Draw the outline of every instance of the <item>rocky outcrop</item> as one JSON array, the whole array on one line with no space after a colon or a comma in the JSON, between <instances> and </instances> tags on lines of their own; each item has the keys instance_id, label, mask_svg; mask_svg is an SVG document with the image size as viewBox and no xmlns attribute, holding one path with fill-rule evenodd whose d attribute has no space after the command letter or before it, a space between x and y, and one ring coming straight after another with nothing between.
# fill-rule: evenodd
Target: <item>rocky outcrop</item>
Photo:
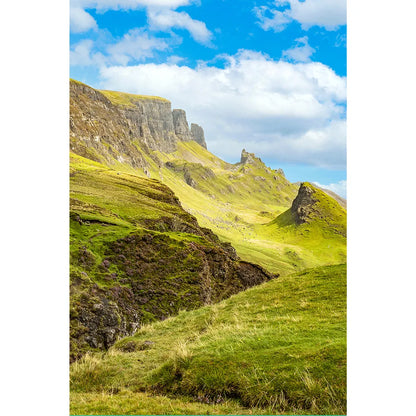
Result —
<instances>
[{"instance_id":1,"label":"rocky outcrop","mask_svg":"<svg viewBox=\"0 0 416 416\"><path fill-rule=\"evenodd\" d=\"M212 169L206 167L199 163L186 162L182 161L169 161L164 164L167 168L177 173L182 173L185 181L188 185L194 188L198 188L198 181L202 180L203 181L215 178L215 174Z\"/></svg>"},{"instance_id":2,"label":"rocky outcrop","mask_svg":"<svg viewBox=\"0 0 416 416\"><path fill-rule=\"evenodd\" d=\"M206 149L207 149L207 146L205 141L204 132L203 128L201 127L197 124L191 123L191 133L192 139Z\"/></svg>"},{"instance_id":3,"label":"rocky outcrop","mask_svg":"<svg viewBox=\"0 0 416 416\"><path fill-rule=\"evenodd\" d=\"M249 163L253 161L255 156L254 157L254 153L250 153L243 149L241 153L240 163L242 164Z\"/></svg>"},{"instance_id":4,"label":"rocky outcrop","mask_svg":"<svg viewBox=\"0 0 416 416\"><path fill-rule=\"evenodd\" d=\"M240 164L256 164L260 165L265 168L267 168L259 157L256 157L254 153L250 153L243 149L241 155Z\"/></svg>"},{"instance_id":5,"label":"rocky outcrop","mask_svg":"<svg viewBox=\"0 0 416 416\"><path fill-rule=\"evenodd\" d=\"M301 224L307 222L311 214L314 210L314 205L317 201L314 197L315 191L310 187L303 183L302 182L299 189L298 194L292 204L291 209L294 219L297 224Z\"/></svg>"},{"instance_id":6,"label":"rocky outcrop","mask_svg":"<svg viewBox=\"0 0 416 416\"><path fill-rule=\"evenodd\" d=\"M174 109L172 112L173 122L175 133L179 140L184 141L188 141L192 140L191 134L187 120L185 111L180 109Z\"/></svg>"}]
</instances>

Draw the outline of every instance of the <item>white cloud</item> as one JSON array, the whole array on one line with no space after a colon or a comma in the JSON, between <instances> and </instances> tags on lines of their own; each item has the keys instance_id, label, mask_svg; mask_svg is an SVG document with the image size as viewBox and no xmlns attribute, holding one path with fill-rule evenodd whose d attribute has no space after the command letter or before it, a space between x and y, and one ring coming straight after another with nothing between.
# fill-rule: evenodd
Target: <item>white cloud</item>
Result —
<instances>
[{"instance_id":1,"label":"white cloud","mask_svg":"<svg viewBox=\"0 0 416 416\"><path fill-rule=\"evenodd\" d=\"M181 6L185 6L197 2L194 0L71 0L71 4L74 4L80 7L87 8L91 8L95 9L99 11L114 10L132 10L145 7L164 8L175 9Z\"/></svg>"},{"instance_id":2,"label":"white cloud","mask_svg":"<svg viewBox=\"0 0 416 416\"><path fill-rule=\"evenodd\" d=\"M70 60L71 66L96 66L100 67L106 65L126 65L133 61L143 61L154 56L155 51L163 51L169 49L171 40L150 37L148 33L141 29L131 29L120 41L107 45L105 50L106 54L99 52L94 52L95 45L93 40L89 39L85 39L72 46L70 53Z\"/></svg>"},{"instance_id":3,"label":"white cloud","mask_svg":"<svg viewBox=\"0 0 416 416\"><path fill-rule=\"evenodd\" d=\"M346 0L306 0L303 2L296 0L290 0L291 10L291 17L295 20L299 21L305 29L315 25L324 27L328 30L332 30L337 29L338 26L346 24Z\"/></svg>"},{"instance_id":4,"label":"white cloud","mask_svg":"<svg viewBox=\"0 0 416 416\"><path fill-rule=\"evenodd\" d=\"M212 33L207 29L206 25L202 21L194 20L186 12L178 12L171 10L165 10L167 9L160 10L148 9L148 20L150 28L154 30L168 31L173 28L179 28L186 29L196 41L205 44L210 44Z\"/></svg>"},{"instance_id":5,"label":"white cloud","mask_svg":"<svg viewBox=\"0 0 416 416\"><path fill-rule=\"evenodd\" d=\"M92 51L94 44L93 40L86 39L81 41L74 45L70 52L70 62L72 66L80 66L84 67L91 66L101 66L105 64L107 59L104 55L99 52L93 53Z\"/></svg>"},{"instance_id":6,"label":"white cloud","mask_svg":"<svg viewBox=\"0 0 416 416\"><path fill-rule=\"evenodd\" d=\"M126 65L133 60L139 61L154 56L154 51L158 50L161 51L168 49L169 45L164 39L149 37L149 34L139 29L133 29L123 36L122 40L108 47L107 50L110 55L109 59L112 63Z\"/></svg>"},{"instance_id":7,"label":"white cloud","mask_svg":"<svg viewBox=\"0 0 416 416\"><path fill-rule=\"evenodd\" d=\"M72 33L80 33L85 32L92 29L97 29L97 24L94 18L88 13L80 7L71 7L70 12L70 27Z\"/></svg>"},{"instance_id":8,"label":"white cloud","mask_svg":"<svg viewBox=\"0 0 416 416\"><path fill-rule=\"evenodd\" d=\"M283 51L282 56L285 59L295 62L309 62L311 57L316 50L310 46L308 42L308 37L304 35L304 37L296 39L297 45L293 48Z\"/></svg>"},{"instance_id":9,"label":"white cloud","mask_svg":"<svg viewBox=\"0 0 416 416\"><path fill-rule=\"evenodd\" d=\"M203 125L209 149L227 160L237 160L242 148L256 152L263 157L288 162L300 162L340 169L345 168L345 121L346 79L338 76L328 67L320 63L292 63L273 60L259 53L250 51L240 51L237 55L228 57L224 68L211 67L203 64L194 69L170 64L145 64L127 67L115 66L100 69L103 87L127 92L162 96L171 100L175 108L184 108L187 112L189 121Z\"/></svg>"},{"instance_id":10,"label":"white cloud","mask_svg":"<svg viewBox=\"0 0 416 416\"><path fill-rule=\"evenodd\" d=\"M322 188L327 189L335 193L345 199L346 199L347 195L347 184L346 180L342 180L336 183L332 183L328 185L324 185L317 182L313 183Z\"/></svg>"},{"instance_id":11,"label":"white cloud","mask_svg":"<svg viewBox=\"0 0 416 416\"><path fill-rule=\"evenodd\" d=\"M269 8L265 6L261 6L259 7L255 7L254 11L260 22L260 26L265 30L272 30L275 32L279 32L283 31L286 27L292 20L289 14L285 11L274 10ZM271 17L267 17L267 14L271 14Z\"/></svg>"},{"instance_id":12,"label":"white cloud","mask_svg":"<svg viewBox=\"0 0 416 416\"><path fill-rule=\"evenodd\" d=\"M173 56L168 57L166 61L168 64L177 65L178 63L185 62L186 60L186 58L179 56L175 55L171 55Z\"/></svg>"},{"instance_id":13,"label":"white cloud","mask_svg":"<svg viewBox=\"0 0 416 416\"><path fill-rule=\"evenodd\" d=\"M276 8L271 8L266 6L256 7L253 9L256 15L259 19L260 26L265 30L273 30L277 32L284 30L287 25L292 21L298 21L304 30L308 30L311 26L318 26L323 27L327 30L335 30L340 26L346 24L346 0L307 0L303 1L295 0L275 0L275 4Z\"/></svg>"}]
</instances>

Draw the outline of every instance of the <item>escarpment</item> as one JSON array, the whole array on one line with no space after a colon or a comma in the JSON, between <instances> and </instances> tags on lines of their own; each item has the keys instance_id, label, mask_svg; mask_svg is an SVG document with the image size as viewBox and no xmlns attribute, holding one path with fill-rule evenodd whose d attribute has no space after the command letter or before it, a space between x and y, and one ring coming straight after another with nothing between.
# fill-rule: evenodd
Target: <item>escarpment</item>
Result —
<instances>
[{"instance_id":1,"label":"escarpment","mask_svg":"<svg viewBox=\"0 0 416 416\"><path fill-rule=\"evenodd\" d=\"M193 134L188 124L184 110L176 109L172 111L170 102L164 98L129 94L123 94L112 91L99 91L84 84L71 80L70 85L70 145L73 152L93 160L103 162L110 165L119 162L128 164L135 168L147 169L148 163L144 156L154 151L159 151L165 153L171 153L176 150L178 141L195 141L203 146L205 142L200 130ZM157 157L152 153L151 158Z\"/></svg>"}]
</instances>

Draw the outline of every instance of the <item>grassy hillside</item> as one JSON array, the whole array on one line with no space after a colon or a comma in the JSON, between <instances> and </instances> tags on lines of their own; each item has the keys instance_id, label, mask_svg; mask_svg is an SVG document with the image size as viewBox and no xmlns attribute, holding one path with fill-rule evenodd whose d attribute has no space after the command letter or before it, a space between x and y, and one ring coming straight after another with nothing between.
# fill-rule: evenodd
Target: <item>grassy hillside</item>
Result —
<instances>
[{"instance_id":1,"label":"grassy hillside","mask_svg":"<svg viewBox=\"0 0 416 416\"><path fill-rule=\"evenodd\" d=\"M157 181L113 170L97 162L72 154L71 159L70 207L71 301L71 358L76 359L88 350L109 348L119 337L134 333L137 328L148 322L165 318L183 309L192 309L221 300L244 289L274 277L261 267L239 260L232 246L222 242L208 229L201 228L194 217L182 209L180 202L171 190Z\"/></svg>"},{"instance_id":2,"label":"grassy hillside","mask_svg":"<svg viewBox=\"0 0 416 416\"><path fill-rule=\"evenodd\" d=\"M321 190L309 183L303 183L301 187L308 189L313 194L314 202L304 209L311 209L304 223L297 223L293 207L278 216L273 221L255 228L258 234L269 240L279 242L285 253L287 259L293 259L293 265L310 267L321 264L331 264L344 263L346 259L346 210L336 201Z\"/></svg>"},{"instance_id":3,"label":"grassy hillside","mask_svg":"<svg viewBox=\"0 0 416 416\"><path fill-rule=\"evenodd\" d=\"M89 355L71 366L71 414L118 414L123 409L123 414L157 413L162 414L276 414L346 414L346 269L344 265L315 268L268 282L238 294L220 303L188 312L182 312L176 317L145 326L134 336L121 340L105 354Z\"/></svg>"}]
</instances>

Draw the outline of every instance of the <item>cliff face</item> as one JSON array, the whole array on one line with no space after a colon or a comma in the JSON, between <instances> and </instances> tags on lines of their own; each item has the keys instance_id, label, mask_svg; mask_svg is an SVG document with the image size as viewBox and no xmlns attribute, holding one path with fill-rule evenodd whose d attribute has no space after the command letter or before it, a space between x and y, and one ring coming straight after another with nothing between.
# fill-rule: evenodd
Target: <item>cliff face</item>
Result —
<instances>
[{"instance_id":1,"label":"cliff face","mask_svg":"<svg viewBox=\"0 0 416 416\"><path fill-rule=\"evenodd\" d=\"M73 152L96 161L101 161L112 164L116 161L121 162L125 161L135 168L144 168L148 165L142 155L134 145L133 141L139 139L139 133L131 121L122 115L119 108L113 105L110 100L98 91L82 84L71 82L70 87L70 147Z\"/></svg>"},{"instance_id":2,"label":"cliff face","mask_svg":"<svg viewBox=\"0 0 416 416\"><path fill-rule=\"evenodd\" d=\"M207 146L205 141L204 132L203 128L197 124L191 123L191 131L192 139L198 143L203 147L207 150Z\"/></svg>"},{"instance_id":3,"label":"cliff face","mask_svg":"<svg viewBox=\"0 0 416 416\"><path fill-rule=\"evenodd\" d=\"M191 134L187 120L185 111L180 109L174 109L172 112L174 128L175 128L175 133L179 140L184 141L188 141L192 140Z\"/></svg>"},{"instance_id":4,"label":"cliff face","mask_svg":"<svg viewBox=\"0 0 416 416\"><path fill-rule=\"evenodd\" d=\"M178 138L175 133L170 102L156 99L148 99L140 101L138 99L134 107L121 108L120 111L126 119L130 121L135 135L139 141L144 147L153 150L158 150L167 153L172 152L176 150L176 142Z\"/></svg>"},{"instance_id":5,"label":"cliff face","mask_svg":"<svg viewBox=\"0 0 416 416\"><path fill-rule=\"evenodd\" d=\"M196 136L191 133L184 110L176 109L172 111L171 104L168 100L158 97L152 97L127 94L121 95L111 91L99 91L79 82L70 81L70 138L71 150L75 153L93 160L113 164L118 161L129 164L133 167L146 169L148 164L142 155L156 150L166 153L171 153L176 150L178 141L189 141L194 140L202 145L205 141L199 132Z\"/></svg>"}]
</instances>

